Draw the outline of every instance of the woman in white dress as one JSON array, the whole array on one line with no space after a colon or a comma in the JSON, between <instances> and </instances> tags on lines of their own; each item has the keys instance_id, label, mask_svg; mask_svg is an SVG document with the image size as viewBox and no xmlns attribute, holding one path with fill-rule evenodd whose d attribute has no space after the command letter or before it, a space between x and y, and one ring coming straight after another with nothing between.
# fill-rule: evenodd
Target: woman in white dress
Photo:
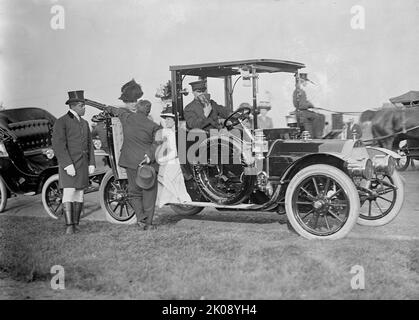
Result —
<instances>
[{"instance_id":1,"label":"woman in white dress","mask_svg":"<svg viewBox=\"0 0 419 320\"><path fill-rule=\"evenodd\" d=\"M157 205L160 207L170 203L181 203L190 202L191 199L186 189L183 174L181 170L179 159L177 153L174 114L172 113L171 106L162 112L161 116L165 121L165 128L163 128L161 138L163 142L156 151L156 160L160 165L158 175L158 186Z\"/></svg>"}]
</instances>

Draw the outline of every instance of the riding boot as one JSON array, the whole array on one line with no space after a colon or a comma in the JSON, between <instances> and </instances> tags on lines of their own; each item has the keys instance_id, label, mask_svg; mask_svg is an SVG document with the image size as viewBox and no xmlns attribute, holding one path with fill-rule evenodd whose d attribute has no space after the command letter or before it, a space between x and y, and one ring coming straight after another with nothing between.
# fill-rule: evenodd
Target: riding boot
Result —
<instances>
[{"instance_id":1,"label":"riding boot","mask_svg":"<svg viewBox=\"0 0 419 320\"><path fill-rule=\"evenodd\" d=\"M83 202L74 202L74 208L73 212L74 218L74 222L76 231L79 231L79 227L78 229L81 214L83 207Z\"/></svg>"},{"instance_id":2,"label":"riding boot","mask_svg":"<svg viewBox=\"0 0 419 320\"><path fill-rule=\"evenodd\" d=\"M64 216L66 224L66 234L74 234L75 232L73 216L73 203L71 202L64 202L63 204Z\"/></svg>"}]
</instances>

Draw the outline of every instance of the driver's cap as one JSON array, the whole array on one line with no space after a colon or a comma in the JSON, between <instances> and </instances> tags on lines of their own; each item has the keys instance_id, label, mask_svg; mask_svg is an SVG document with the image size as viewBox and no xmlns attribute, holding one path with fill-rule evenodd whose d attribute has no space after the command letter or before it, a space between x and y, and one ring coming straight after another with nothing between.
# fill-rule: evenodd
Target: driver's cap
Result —
<instances>
[{"instance_id":1,"label":"driver's cap","mask_svg":"<svg viewBox=\"0 0 419 320\"><path fill-rule=\"evenodd\" d=\"M206 90L207 88L207 84L206 80L197 80L199 81L190 82L189 84L191 85L192 89L192 91L201 90Z\"/></svg>"}]
</instances>

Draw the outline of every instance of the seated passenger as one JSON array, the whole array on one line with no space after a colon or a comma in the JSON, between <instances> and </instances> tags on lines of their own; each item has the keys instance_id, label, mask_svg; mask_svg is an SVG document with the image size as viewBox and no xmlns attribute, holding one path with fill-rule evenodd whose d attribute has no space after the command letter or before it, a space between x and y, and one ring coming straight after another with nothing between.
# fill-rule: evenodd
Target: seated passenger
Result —
<instances>
[{"instance_id":1,"label":"seated passenger","mask_svg":"<svg viewBox=\"0 0 419 320\"><path fill-rule=\"evenodd\" d=\"M219 105L214 101L210 99L210 94L207 93L207 84L205 80L201 80L190 83L195 99L187 105L184 110L184 116L188 129L192 129L196 128L206 130L214 128L219 128L218 120L221 118L227 118L231 113L229 108Z\"/></svg>"},{"instance_id":2,"label":"seated passenger","mask_svg":"<svg viewBox=\"0 0 419 320\"><path fill-rule=\"evenodd\" d=\"M161 116L165 121L166 127L161 130L161 136L160 138L163 142L158 148L156 152L156 160L160 165L158 175L158 185L157 205L161 207L166 204L171 203L179 203L190 202L191 199L186 189L183 175L181 169L179 159L177 153L174 115L171 106L162 112Z\"/></svg>"}]
</instances>

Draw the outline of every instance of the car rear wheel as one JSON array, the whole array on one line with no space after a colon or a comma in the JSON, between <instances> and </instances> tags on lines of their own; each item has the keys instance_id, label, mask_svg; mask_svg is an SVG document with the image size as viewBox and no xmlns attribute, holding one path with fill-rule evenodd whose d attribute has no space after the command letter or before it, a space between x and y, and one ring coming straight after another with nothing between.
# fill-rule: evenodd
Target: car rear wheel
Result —
<instances>
[{"instance_id":1,"label":"car rear wheel","mask_svg":"<svg viewBox=\"0 0 419 320\"><path fill-rule=\"evenodd\" d=\"M117 224L132 224L136 223L136 219L135 212L129 200L128 187L128 179L115 180L112 170L109 170L102 179L99 189L100 203L102 209L105 213L107 221Z\"/></svg>"},{"instance_id":2,"label":"car rear wheel","mask_svg":"<svg viewBox=\"0 0 419 320\"><path fill-rule=\"evenodd\" d=\"M360 202L357 190L353 182L347 174L333 166L320 164L322 165L311 165L299 171L291 180L287 188L285 198L285 205L287 217L293 229L300 235L308 239L339 239L344 237L351 231L357 220L359 211Z\"/></svg>"},{"instance_id":3,"label":"car rear wheel","mask_svg":"<svg viewBox=\"0 0 419 320\"><path fill-rule=\"evenodd\" d=\"M404 184L400 175L396 170L392 176L376 177L368 182L367 188L369 192L360 191L360 197L361 203L360 214L357 223L361 225L370 226L382 226L392 221L399 213L403 205L405 194Z\"/></svg>"},{"instance_id":4,"label":"car rear wheel","mask_svg":"<svg viewBox=\"0 0 419 320\"><path fill-rule=\"evenodd\" d=\"M8 195L6 185L2 177L0 175L0 212L3 212L6 207L7 203Z\"/></svg>"},{"instance_id":5,"label":"car rear wheel","mask_svg":"<svg viewBox=\"0 0 419 320\"><path fill-rule=\"evenodd\" d=\"M59 187L59 174L54 174L47 179L43 185L42 189L41 198L43 206L48 215L54 219L59 219L62 215L62 191Z\"/></svg>"}]
</instances>

